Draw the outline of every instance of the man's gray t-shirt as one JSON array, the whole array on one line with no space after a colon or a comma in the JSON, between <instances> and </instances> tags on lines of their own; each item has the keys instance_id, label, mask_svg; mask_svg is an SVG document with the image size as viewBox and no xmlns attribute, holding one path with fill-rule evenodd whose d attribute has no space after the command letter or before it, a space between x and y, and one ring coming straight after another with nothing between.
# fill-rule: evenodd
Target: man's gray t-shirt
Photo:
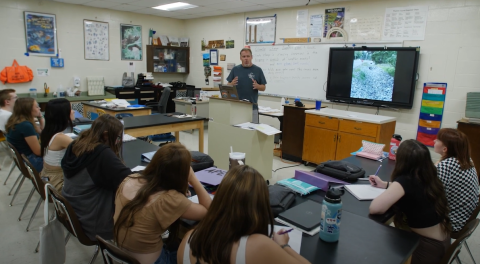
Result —
<instances>
[{"instance_id":1,"label":"man's gray t-shirt","mask_svg":"<svg viewBox=\"0 0 480 264\"><path fill-rule=\"evenodd\" d=\"M230 82L236 77L238 77L238 82L236 86L240 100L246 99L253 103L253 109L259 109L257 104L258 100L258 90L253 89L253 80L256 80L257 83L261 85L266 85L267 83L265 77L261 68L253 64L251 67L243 67L241 64L234 67L227 78L227 81Z\"/></svg>"}]
</instances>

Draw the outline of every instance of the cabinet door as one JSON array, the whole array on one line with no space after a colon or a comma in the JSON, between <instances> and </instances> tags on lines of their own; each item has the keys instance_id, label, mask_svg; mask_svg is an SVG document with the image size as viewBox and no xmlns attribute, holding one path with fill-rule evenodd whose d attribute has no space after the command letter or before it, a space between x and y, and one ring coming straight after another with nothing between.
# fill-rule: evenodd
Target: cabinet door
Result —
<instances>
[{"instance_id":1,"label":"cabinet door","mask_svg":"<svg viewBox=\"0 0 480 264\"><path fill-rule=\"evenodd\" d=\"M335 131L318 128L315 127L305 126L302 160L310 162L317 164L326 161L335 159L336 146L336 142L337 132Z\"/></svg>"},{"instance_id":2,"label":"cabinet door","mask_svg":"<svg viewBox=\"0 0 480 264\"><path fill-rule=\"evenodd\" d=\"M366 140L368 141L375 142L375 138L362 135L353 134L341 132L338 132L338 138L336 156L335 160L340 160L348 157L351 156L351 153L357 151L361 146L362 148L362 140Z\"/></svg>"}]
</instances>

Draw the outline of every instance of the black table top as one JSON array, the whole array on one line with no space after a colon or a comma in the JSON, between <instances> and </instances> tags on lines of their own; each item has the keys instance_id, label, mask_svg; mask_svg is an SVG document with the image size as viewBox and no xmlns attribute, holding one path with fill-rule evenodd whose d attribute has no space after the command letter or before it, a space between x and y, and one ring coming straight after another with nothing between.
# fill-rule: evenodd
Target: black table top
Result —
<instances>
[{"instance_id":1,"label":"black table top","mask_svg":"<svg viewBox=\"0 0 480 264\"><path fill-rule=\"evenodd\" d=\"M146 166L148 163L141 161L141 155L148 152L155 151L159 149L159 147L144 141L136 139L136 140L123 143L123 159L127 167L133 168L139 165Z\"/></svg>"},{"instance_id":2,"label":"black table top","mask_svg":"<svg viewBox=\"0 0 480 264\"><path fill-rule=\"evenodd\" d=\"M82 102L82 104L94 107L101 109L112 111L121 112L125 112L138 110L147 108L151 108L152 107L148 107L134 108L126 108L120 107L122 108L112 107L108 107L102 106L100 105L105 103L96 103Z\"/></svg>"},{"instance_id":3,"label":"black table top","mask_svg":"<svg viewBox=\"0 0 480 264\"><path fill-rule=\"evenodd\" d=\"M167 116L167 114L156 114L152 115L145 115L141 116L127 117L123 118L124 124L125 129L129 129L147 127L159 125L163 125L181 123L203 120L205 121L209 119L207 118L198 116L195 118L179 118L171 116ZM174 112L176 113L167 113L170 115L182 115L183 113Z\"/></svg>"}]
</instances>

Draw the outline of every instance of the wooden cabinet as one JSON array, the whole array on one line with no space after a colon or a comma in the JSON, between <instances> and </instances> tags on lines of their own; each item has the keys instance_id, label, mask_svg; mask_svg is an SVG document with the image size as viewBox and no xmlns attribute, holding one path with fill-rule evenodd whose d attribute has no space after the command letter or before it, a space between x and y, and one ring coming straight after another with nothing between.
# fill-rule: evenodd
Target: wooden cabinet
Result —
<instances>
[{"instance_id":1,"label":"wooden cabinet","mask_svg":"<svg viewBox=\"0 0 480 264\"><path fill-rule=\"evenodd\" d=\"M189 73L189 47L177 47L167 46L147 45L147 71L157 73Z\"/></svg>"},{"instance_id":2,"label":"wooden cabinet","mask_svg":"<svg viewBox=\"0 0 480 264\"><path fill-rule=\"evenodd\" d=\"M362 140L385 144L384 152L389 146L391 137L394 133L396 123L393 118L384 117L390 122L380 123L373 123L362 121L350 120L329 116L313 114L307 112L306 116L304 132L304 140L303 145L302 160L317 164L330 160L340 160L350 156L352 152L357 151L362 145ZM335 113L341 112L339 109ZM371 115L361 114L367 116Z\"/></svg>"},{"instance_id":3,"label":"wooden cabinet","mask_svg":"<svg viewBox=\"0 0 480 264\"><path fill-rule=\"evenodd\" d=\"M480 124L472 123L465 122L464 120L460 120L456 123L458 123L458 127L457 129L462 132L468 137L471 151L471 159L473 160L477 173L477 174L480 178Z\"/></svg>"},{"instance_id":4,"label":"wooden cabinet","mask_svg":"<svg viewBox=\"0 0 480 264\"><path fill-rule=\"evenodd\" d=\"M282 128L282 158L285 159L297 162L301 162L302 160L303 145L304 139L305 115L305 110L315 109L315 106L307 104L303 107L297 107L294 105L284 105L284 111Z\"/></svg>"}]
</instances>

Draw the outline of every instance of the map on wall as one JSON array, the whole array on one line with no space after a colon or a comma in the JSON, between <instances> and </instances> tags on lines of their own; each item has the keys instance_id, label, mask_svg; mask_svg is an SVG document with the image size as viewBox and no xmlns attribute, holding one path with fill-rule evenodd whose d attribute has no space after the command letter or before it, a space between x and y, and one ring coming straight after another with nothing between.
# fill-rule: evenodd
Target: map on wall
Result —
<instances>
[{"instance_id":1,"label":"map on wall","mask_svg":"<svg viewBox=\"0 0 480 264\"><path fill-rule=\"evenodd\" d=\"M246 43L251 44L275 43L276 19L276 15L271 17L267 17L247 18L246 21Z\"/></svg>"},{"instance_id":2,"label":"map on wall","mask_svg":"<svg viewBox=\"0 0 480 264\"><path fill-rule=\"evenodd\" d=\"M84 20L84 41L85 59L96 60L109 60L109 24L106 22L92 21L88 20Z\"/></svg>"}]
</instances>

